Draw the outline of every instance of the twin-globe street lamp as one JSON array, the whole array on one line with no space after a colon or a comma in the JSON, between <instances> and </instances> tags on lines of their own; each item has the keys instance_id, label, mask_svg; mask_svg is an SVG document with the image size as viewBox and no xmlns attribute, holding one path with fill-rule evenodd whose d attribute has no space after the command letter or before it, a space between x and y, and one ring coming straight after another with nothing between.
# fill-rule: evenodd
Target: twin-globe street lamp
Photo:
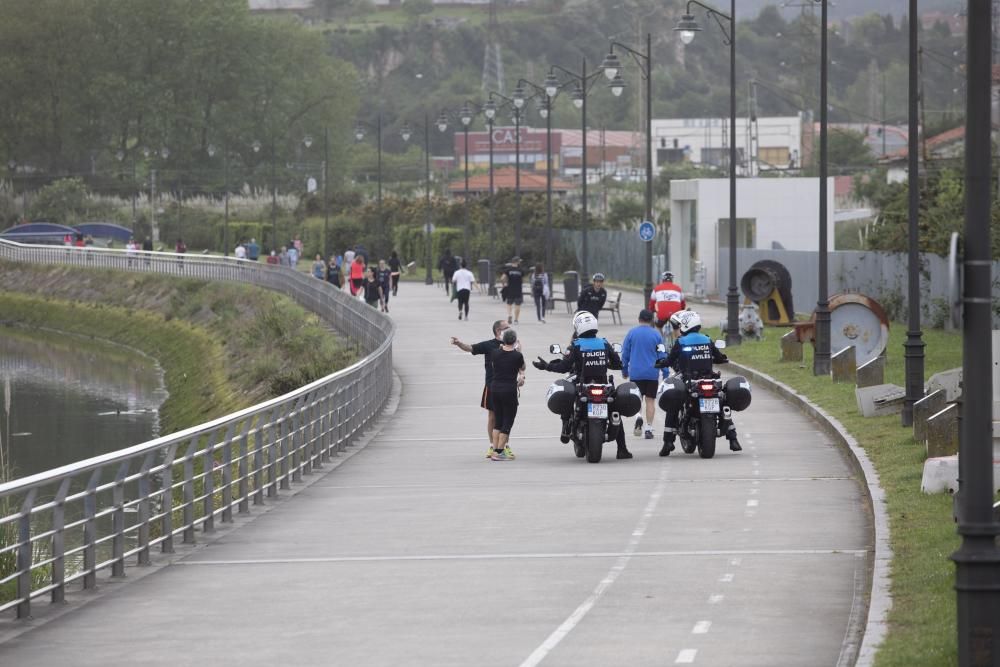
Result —
<instances>
[{"instance_id":1,"label":"twin-globe street lamp","mask_svg":"<svg viewBox=\"0 0 1000 667\"><path fill-rule=\"evenodd\" d=\"M481 108L467 100L456 114L463 131L464 192L463 201L463 256L467 262L471 262L470 253L469 225L469 126ZM452 112L442 111L437 121L438 128L442 133L448 129L448 115L455 116ZM473 109L474 105L478 108Z\"/></svg>"},{"instance_id":2,"label":"twin-globe street lamp","mask_svg":"<svg viewBox=\"0 0 1000 667\"><path fill-rule=\"evenodd\" d=\"M361 142L365 137L365 128L374 129L376 133L377 157L377 203L379 226L379 237L385 239L385 226L383 210L383 149L382 134L383 120L381 112L380 112L374 125L360 120L356 121L354 129L354 137L357 142ZM327 209L327 221L328 219L328 207Z\"/></svg>"},{"instance_id":3,"label":"twin-globe street lamp","mask_svg":"<svg viewBox=\"0 0 1000 667\"><path fill-rule=\"evenodd\" d=\"M552 124L551 111L552 101L559 90L558 81L554 88L539 85L525 79L519 79L513 96L517 101L519 92L523 103L524 97L524 85L531 87L539 97L538 112L546 122L546 251L545 266L551 271L553 266L552 247L552 181L553 177L551 143Z\"/></svg>"},{"instance_id":4,"label":"twin-globe street lamp","mask_svg":"<svg viewBox=\"0 0 1000 667\"><path fill-rule=\"evenodd\" d=\"M429 124L428 116L425 112L424 122L422 126L424 133L425 177L425 219L426 247L426 267L425 284L433 285L432 265L432 244L431 211L430 192L431 186ZM400 135L404 142L408 142L414 130L408 122L401 128Z\"/></svg>"},{"instance_id":5,"label":"twin-globe street lamp","mask_svg":"<svg viewBox=\"0 0 1000 667\"><path fill-rule=\"evenodd\" d=\"M642 53L616 41L612 41L610 49L601 66L609 82L609 87L614 97L620 97L627 83L622 76L623 66L614 51L616 46L630 55L640 69L641 75L646 84L646 173L645 206L646 221L654 223L653 202L652 118L652 71L651 34L647 33L646 52ZM652 247L652 239L645 242L645 266L644 303L648 303L653 290Z\"/></svg>"},{"instance_id":6,"label":"twin-globe street lamp","mask_svg":"<svg viewBox=\"0 0 1000 667\"><path fill-rule=\"evenodd\" d=\"M731 0L731 10L729 16L710 6L696 0L689 0L686 7L686 12L675 27L683 44L689 45L701 29L691 12L692 5L696 5L706 10L708 18L713 18L723 33L723 42L730 47L730 144L729 169L730 201L729 230L729 284L727 292L727 314L725 335L727 345L740 345L741 339L738 322L738 293L736 283L736 244L737 240L736 195L736 174L737 158L736 135L736 33L735 12L736 0ZM727 21L729 26L728 30L723 21Z\"/></svg>"}]
</instances>

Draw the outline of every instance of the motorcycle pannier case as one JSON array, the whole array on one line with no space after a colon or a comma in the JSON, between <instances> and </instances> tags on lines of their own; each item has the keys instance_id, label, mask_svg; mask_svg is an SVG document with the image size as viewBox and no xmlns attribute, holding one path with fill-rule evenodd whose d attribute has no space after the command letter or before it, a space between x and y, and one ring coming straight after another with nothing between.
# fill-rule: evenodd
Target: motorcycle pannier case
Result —
<instances>
[{"instance_id":1,"label":"motorcycle pannier case","mask_svg":"<svg viewBox=\"0 0 1000 667\"><path fill-rule=\"evenodd\" d=\"M747 379L741 376L735 376L727 381L724 386L725 400L725 404L735 411L742 411L748 408L751 403L751 395L750 384Z\"/></svg>"},{"instance_id":2,"label":"motorcycle pannier case","mask_svg":"<svg viewBox=\"0 0 1000 667\"><path fill-rule=\"evenodd\" d=\"M636 384L632 382L625 382L615 388L614 404L614 408L622 417L631 417L635 415L640 411L642 402L641 398L641 394Z\"/></svg>"},{"instance_id":3,"label":"motorcycle pannier case","mask_svg":"<svg viewBox=\"0 0 1000 667\"><path fill-rule=\"evenodd\" d=\"M564 379L558 379L550 387L547 393L547 407L553 413L565 416L572 413L573 408L576 397L576 388L572 383Z\"/></svg>"},{"instance_id":4,"label":"motorcycle pannier case","mask_svg":"<svg viewBox=\"0 0 1000 667\"><path fill-rule=\"evenodd\" d=\"M679 409L685 401L687 392L685 384L678 376L673 376L666 379L661 382L658 392L658 398L657 403L661 410L668 411L673 411Z\"/></svg>"}]
</instances>

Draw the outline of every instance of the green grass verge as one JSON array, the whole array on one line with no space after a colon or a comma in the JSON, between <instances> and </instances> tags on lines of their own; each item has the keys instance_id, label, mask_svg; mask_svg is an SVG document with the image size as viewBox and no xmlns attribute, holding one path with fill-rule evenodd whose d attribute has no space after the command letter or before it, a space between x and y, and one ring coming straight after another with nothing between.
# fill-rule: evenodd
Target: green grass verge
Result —
<instances>
[{"instance_id":1,"label":"green grass verge","mask_svg":"<svg viewBox=\"0 0 1000 667\"><path fill-rule=\"evenodd\" d=\"M865 450L876 469L886 496L893 552L891 590L893 605L888 620L890 630L874 664L878 667L944 667L957 664L956 599L954 589L954 567L948 556L960 546L952 514L951 495L927 495L919 491L926 451L912 439L912 430L901 427L899 415L864 419L857 410L853 384L836 384L812 374L812 347L806 344L804 363L780 362L780 337L786 331L769 329L764 341L747 341L726 351L733 360L767 374L794 388L837 418ZM926 376L962 365L960 334L932 330L924 332ZM906 327L899 325L891 330L885 381L904 386L903 345Z\"/></svg>"}]
</instances>

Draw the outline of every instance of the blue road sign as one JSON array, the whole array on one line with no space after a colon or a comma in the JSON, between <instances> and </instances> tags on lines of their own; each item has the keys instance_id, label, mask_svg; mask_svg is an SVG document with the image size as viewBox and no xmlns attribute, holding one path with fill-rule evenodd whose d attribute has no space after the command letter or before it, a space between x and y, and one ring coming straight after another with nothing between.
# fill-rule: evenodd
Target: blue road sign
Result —
<instances>
[{"instance_id":1,"label":"blue road sign","mask_svg":"<svg viewBox=\"0 0 1000 667\"><path fill-rule=\"evenodd\" d=\"M652 241L655 235L655 225L649 221L643 221L639 227L639 235L641 240L647 242Z\"/></svg>"}]
</instances>

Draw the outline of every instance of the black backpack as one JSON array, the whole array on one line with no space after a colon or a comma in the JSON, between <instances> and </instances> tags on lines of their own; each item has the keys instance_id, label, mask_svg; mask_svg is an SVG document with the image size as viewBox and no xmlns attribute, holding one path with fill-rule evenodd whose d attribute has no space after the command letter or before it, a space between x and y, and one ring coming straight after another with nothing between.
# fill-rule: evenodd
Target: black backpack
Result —
<instances>
[{"instance_id":1,"label":"black backpack","mask_svg":"<svg viewBox=\"0 0 1000 667\"><path fill-rule=\"evenodd\" d=\"M540 274L536 274L533 280L532 287L532 292L533 296L543 296L544 292L544 286L542 277Z\"/></svg>"}]
</instances>

